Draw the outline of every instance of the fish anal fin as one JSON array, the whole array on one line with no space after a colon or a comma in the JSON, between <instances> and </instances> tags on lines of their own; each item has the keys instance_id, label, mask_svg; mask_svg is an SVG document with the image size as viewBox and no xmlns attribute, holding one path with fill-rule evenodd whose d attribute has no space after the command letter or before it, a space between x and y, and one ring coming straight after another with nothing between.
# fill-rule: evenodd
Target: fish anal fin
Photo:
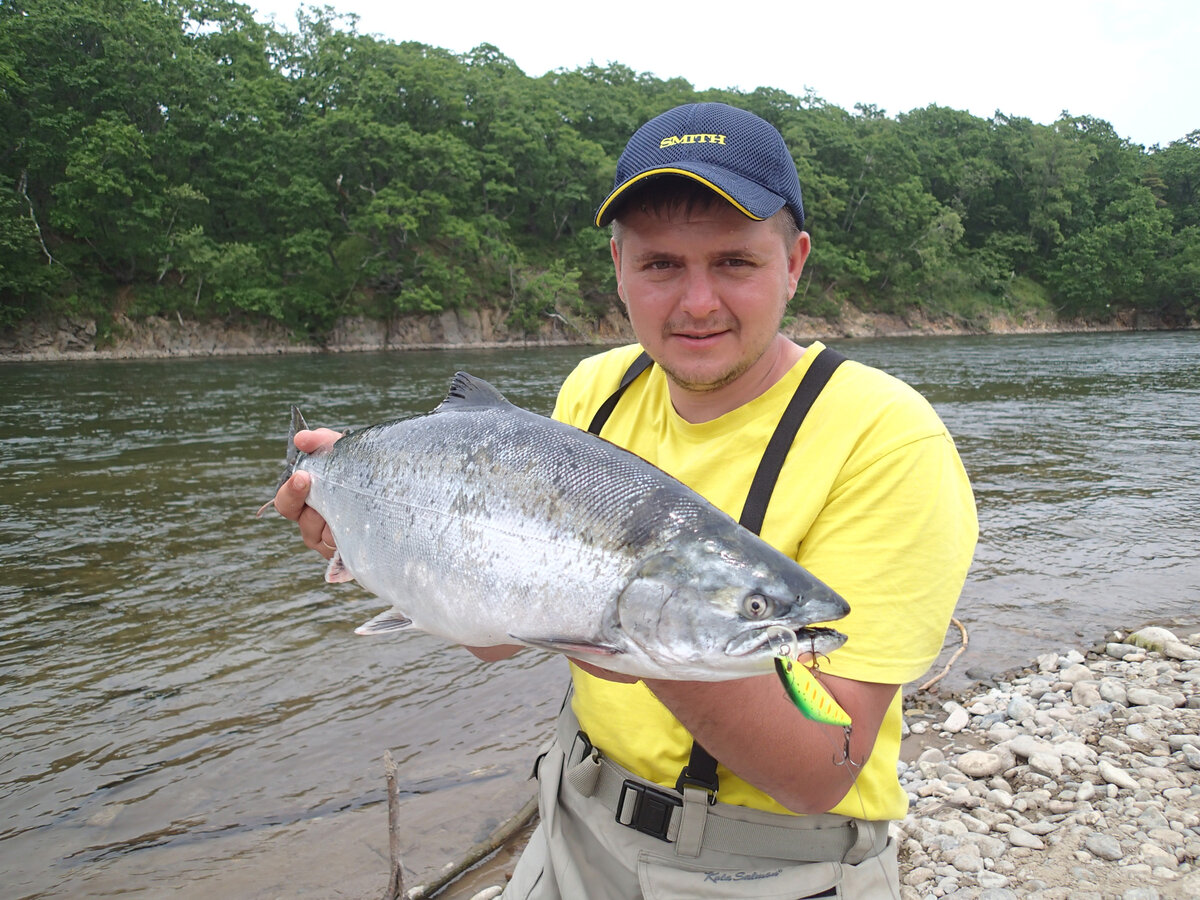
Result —
<instances>
[{"instance_id":1,"label":"fish anal fin","mask_svg":"<svg viewBox=\"0 0 1200 900\"><path fill-rule=\"evenodd\" d=\"M412 620L396 609L390 609L376 616L367 622L355 629L355 634L367 636L394 632L404 630L412 626Z\"/></svg>"},{"instance_id":2,"label":"fish anal fin","mask_svg":"<svg viewBox=\"0 0 1200 900\"><path fill-rule=\"evenodd\" d=\"M326 582L331 583L341 583L354 580L354 576L346 566L339 552L330 559L325 575Z\"/></svg>"},{"instance_id":3,"label":"fish anal fin","mask_svg":"<svg viewBox=\"0 0 1200 900\"><path fill-rule=\"evenodd\" d=\"M588 655L608 657L615 656L624 652L615 646L583 641L576 639L541 636L537 637L509 633L509 637L524 644L556 652L566 653L570 655Z\"/></svg>"}]
</instances>

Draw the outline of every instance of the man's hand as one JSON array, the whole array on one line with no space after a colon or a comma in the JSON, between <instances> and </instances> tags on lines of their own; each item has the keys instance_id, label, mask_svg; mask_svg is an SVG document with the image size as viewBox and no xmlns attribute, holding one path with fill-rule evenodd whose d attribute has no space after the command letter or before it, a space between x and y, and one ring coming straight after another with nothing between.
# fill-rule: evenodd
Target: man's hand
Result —
<instances>
[{"instance_id":1,"label":"man's hand","mask_svg":"<svg viewBox=\"0 0 1200 900\"><path fill-rule=\"evenodd\" d=\"M587 673L595 677L618 683L624 683L631 684L641 680L637 677L615 672L581 660L577 657L570 657L570 661Z\"/></svg>"},{"instance_id":2,"label":"man's hand","mask_svg":"<svg viewBox=\"0 0 1200 900\"><path fill-rule=\"evenodd\" d=\"M483 662L495 662L510 658L522 649L523 645L497 645L485 647L464 646L467 650Z\"/></svg>"},{"instance_id":3,"label":"man's hand","mask_svg":"<svg viewBox=\"0 0 1200 900\"><path fill-rule=\"evenodd\" d=\"M301 470L293 474L279 489L274 499L274 506L281 515L298 523L302 539L306 546L328 559L334 555L336 548L333 537L324 519L317 511L305 504L312 482L310 474ZM312 453L324 447L330 446L342 436L339 432L323 428L314 430L301 430L294 435L294 442L297 448L306 453Z\"/></svg>"}]
</instances>

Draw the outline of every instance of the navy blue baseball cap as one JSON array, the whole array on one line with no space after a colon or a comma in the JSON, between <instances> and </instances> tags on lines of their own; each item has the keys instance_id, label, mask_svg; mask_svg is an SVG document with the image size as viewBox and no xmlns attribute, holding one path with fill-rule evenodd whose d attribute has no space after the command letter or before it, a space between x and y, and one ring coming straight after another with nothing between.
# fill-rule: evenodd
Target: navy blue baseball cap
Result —
<instances>
[{"instance_id":1,"label":"navy blue baseball cap","mask_svg":"<svg viewBox=\"0 0 1200 900\"><path fill-rule=\"evenodd\" d=\"M752 113L721 103L697 103L676 107L652 119L635 132L618 161L613 189L595 213L596 226L607 226L620 207L620 200L634 187L656 176L671 175L687 177L710 188L751 219L764 220L787 205L801 229L805 223L801 189L795 164L780 133L772 125Z\"/></svg>"}]
</instances>

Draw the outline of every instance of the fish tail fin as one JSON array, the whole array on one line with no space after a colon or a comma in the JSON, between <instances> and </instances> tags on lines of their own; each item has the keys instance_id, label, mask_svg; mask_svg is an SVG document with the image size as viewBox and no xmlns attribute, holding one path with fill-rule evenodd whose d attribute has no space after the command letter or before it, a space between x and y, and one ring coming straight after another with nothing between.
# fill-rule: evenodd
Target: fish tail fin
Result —
<instances>
[{"instance_id":1,"label":"fish tail fin","mask_svg":"<svg viewBox=\"0 0 1200 900\"><path fill-rule=\"evenodd\" d=\"M282 485L292 474L299 459L300 452L296 446L294 439L297 432L303 430L308 430L308 426L298 406L292 405L291 412L290 428L288 438L284 472L277 487Z\"/></svg>"},{"instance_id":2,"label":"fish tail fin","mask_svg":"<svg viewBox=\"0 0 1200 900\"><path fill-rule=\"evenodd\" d=\"M275 491L277 494L279 489L292 475L302 452L297 448L294 439L297 432L303 430L308 430L308 426L299 408L293 405L291 409L291 416L286 455L282 472L278 480ZM260 518L266 510L273 507L273 498L259 508L256 515Z\"/></svg>"}]
</instances>

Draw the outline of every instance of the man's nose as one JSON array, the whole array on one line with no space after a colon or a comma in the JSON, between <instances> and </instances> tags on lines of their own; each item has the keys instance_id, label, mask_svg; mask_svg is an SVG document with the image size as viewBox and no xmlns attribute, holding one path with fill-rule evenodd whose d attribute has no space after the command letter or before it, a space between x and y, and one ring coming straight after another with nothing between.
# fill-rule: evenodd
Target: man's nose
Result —
<instances>
[{"instance_id":1,"label":"man's nose","mask_svg":"<svg viewBox=\"0 0 1200 900\"><path fill-rule=\"evenodd\" d=\"M690 270L683 285L683 292L679 305L681 309L694 319L704 319L718 310L720 302L711 274L706 271Z\"/></svg>"}]
</instances>

